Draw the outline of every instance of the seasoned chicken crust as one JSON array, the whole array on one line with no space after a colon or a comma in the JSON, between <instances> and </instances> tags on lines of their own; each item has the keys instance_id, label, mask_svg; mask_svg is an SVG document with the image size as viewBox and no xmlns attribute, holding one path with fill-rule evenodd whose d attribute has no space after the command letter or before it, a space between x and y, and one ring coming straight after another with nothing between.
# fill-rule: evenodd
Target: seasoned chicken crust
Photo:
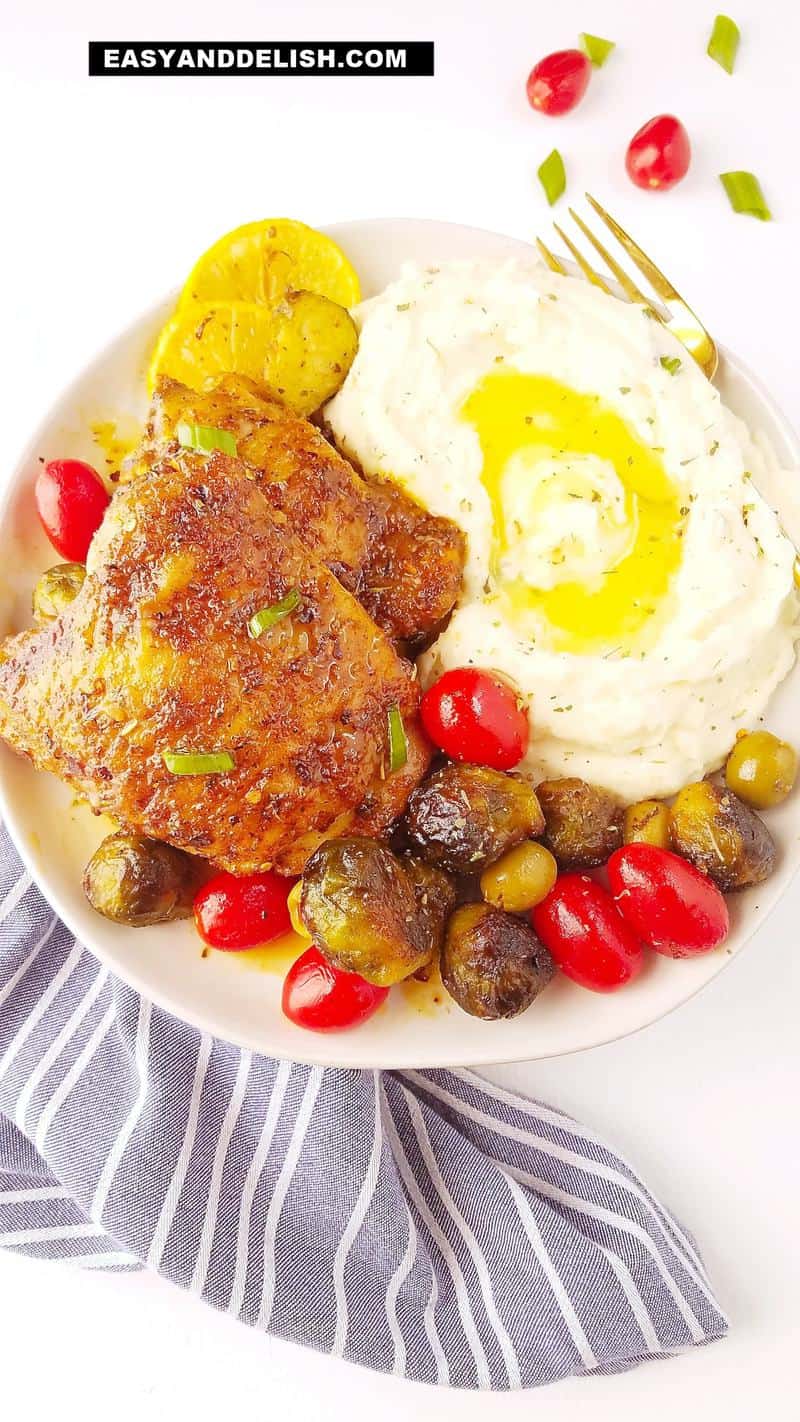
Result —
<instances>
[{"instance_id":1,"label":"seasoned chicken crust","mask_svg":"<svg viewBox=\"0 0 800 1422\"><path fill-rule=\"evenodd\" d=\"M429 761L429 749L414 720L420 693L412 670L361 606L296 535L286 514L273 506L238 461L218 452L208 458L183 450L119 489L92 544L83 589L59 619L8 639L0 647L0 736L37 766L67 780L97 811L111 814L123 827L189 851L239 875L270 867L296 874L322 838L347 826L378 834L398 814ZM163 752L232 752L236 766L225 773L176 775L165 767ZM388 773L387 712L395 704L404 718L409 742L408 764L400 773ZM248 633L248 619L297 588L299 606L255 640Z\"/></svg>"},{"instance_id":2,"label":"seasoned chicken crust","mask_svg":"<svg viewBox=\"0 0 800 1422\"><path fill-rule=\"evenodd\" d=\"M364 479L313 424L289 411L274 395L243 377L223 376L209 391L197 392L166 377L158 381L143 446L134 458L134 470L178 449L176 430L181 420L229 431L236 440L238 457L252 470L270 504L286 515L293 531L355 596L392 639L415 643L431 635L451 612L459 592L465 556L465 537L452 521L429 514L394 483Z\"/></svg>"}]
</instances>

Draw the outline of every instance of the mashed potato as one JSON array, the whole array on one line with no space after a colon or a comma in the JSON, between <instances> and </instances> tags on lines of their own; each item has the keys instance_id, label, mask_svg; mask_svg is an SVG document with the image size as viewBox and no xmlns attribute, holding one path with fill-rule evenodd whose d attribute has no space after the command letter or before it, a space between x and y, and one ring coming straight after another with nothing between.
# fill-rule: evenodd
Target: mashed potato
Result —
<instances>
[{"instance_id":1,"label":"mashed potato","mask_svg":"<svg viewBox=\"0 0 800 1422\"><path fill-rule=\"evenodd\" d=\"M577 774L628 799L669 793L721 763L740 728L752 725L793 663L799 604L793 583L794 550L757 488L761 458L744 426L733 417L687 353L657 321L579 280L554 275L536 262L452 263L433 270L408 269L389 289L357 310L361 341L355 364L325 413L339 445L369 472L393 477L433 512L455 519L469 537L463 594L449 625L422 661L424 682L453 666L476 664L506 673L530 701L533 734L527 767L537 777Z\"/></svg>"}]
</instances>

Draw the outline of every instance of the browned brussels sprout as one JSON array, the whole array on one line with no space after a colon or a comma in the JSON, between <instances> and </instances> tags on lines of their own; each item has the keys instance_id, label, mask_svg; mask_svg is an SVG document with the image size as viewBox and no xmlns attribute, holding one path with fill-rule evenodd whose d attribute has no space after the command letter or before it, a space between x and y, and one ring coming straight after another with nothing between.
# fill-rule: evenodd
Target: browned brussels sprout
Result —
<instances>
[{"instance_id":1,"label":"browned brussels sprout","mask_svg":"<svg viewBox=\"0 0 800 1422\"><path fill-rule=\"evenodd\" d=\"M516 1016L526 1008L553 977L555 970L554 962L529 925L523 920L484 903L463 905L452 915L447 926L441 961L442 979L449 992L464 1011L476 1017L491 1020Z\"/></svg>"},{"instance_id":2,"label":"browned brussels sprout","mask_svg":"<svg viewBox=\"0 0 800 1422\"><path fill-rule=\"evenodd\" d=\"M300 918L315 944L334 965L345 971L354 972L376 985L388 986L408 977L432 959L434 949L432 917L419 911L416 885L400 858L375 840L359 835L326 840L310 858L304 869L300 902Z\"/></svg>"},{"instance_id":3,"label":"browned brussels sprout","mask_svg":"<svg viewBox=\"0 0 800 1422\"><path fill-rule=\"evenodd\" d=\"M86 867L83 882L84 892L95 910L113 921L133 927L141 927L190 916L194 896L207 872L204 862L167 844L122 832L109 835L97 849Z\"/></svg>"},{"instance_id":4,"label":"browned brussels sprout","mask_svg":"<svg viewBox=\"0 0 800 1422\"><path fill-rule=\"evenodd\" d=\"M456 904L457 892L455 885L446 873L412 855L407 855L401 860L414 889L420 926L430 941L433 957L438 959L444 936L445 926Z\"/></svg>"},{"instance_id":5,"label":"browned brussels sprout","mask_svg":"<svg viewBox=\"0 0 800 1422\"><path fill-rule=\"evenodd\" d=\"M674 849L709 876L723 892L730 892L763 882L773 870L776 860L776 848L770 832L758 815L731 792L709 781L702 781L683 787L672 806L672 835Z\"/></svg>"},{"instance_id":6,"label":"browned brussels sprout","mask_svg":"<svg viewBox=\"0 0 800 1422\"><path fill-rule=\"evenodd\" d=\"M622 809L608 792L590 785L581 779L569 777L544 782L536 787L545 820L544 842L550 849L561 868L580 869L602 864L622 842Z\"/></svg>"},{"instance_id":7,"label":"browned brussels sprout","mask_svg":"<svg viewBox=\"0 0 800 1422\"><path fill-rule=\"evenodd\" d=\"M476 875L508 849L525 839L534 838L543 830L544 822L537 796L529 782L517 776L480 766L465 764L448 764L420 785L410 798L406 822L410 838L418 851L427 861L455 873Z\"/></svg>"},{"instance_id":8,"label":"browned brussels sprout","mask_svg":"<svg viewBox=\"0 0 800 1422\"><path fill-rule=\"evenodd\" d=\"M75 598L82 587L86 574L84 565L72 562L56 565L45 571L39 578L34 588L32 598L34 616L41 621L50 621L58 617Z\"/></svg>"},{"instance_id":9,"label":"browned brussels sprout","mask_svg":"<svg viewBox=\"0 0 800 1422\"><path fill-rule=\"evenodd\" d=\"M653 799L640 801L628 807L624 812L623 827L623 839L625 844L636 842L646 843L656 847L667 849L671 848L671 817L669 807L662 802Z\"/></svg>"}]
</instances>

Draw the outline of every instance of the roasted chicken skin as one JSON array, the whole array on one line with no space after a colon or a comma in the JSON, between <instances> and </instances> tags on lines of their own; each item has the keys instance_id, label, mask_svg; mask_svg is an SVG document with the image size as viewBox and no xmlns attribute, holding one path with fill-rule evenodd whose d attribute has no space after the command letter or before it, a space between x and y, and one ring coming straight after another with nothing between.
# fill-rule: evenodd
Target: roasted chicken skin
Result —
<instances>
[{"instance_id":1,"label":"roasted chicken skin","mask_svg":"<svg viewBox=\"0 0 800 1422\"><path fill-rule=\"evenodd\" d=\"M238 875L272 867L295 874L325 836L350 827L377 834L399 813L430 758L427 744L414 722L419 693L414 673L363 608L295 534L286 515L268 503L259 486L236 460L217 452L209 457L182 451L119 489L92 544L82 589L60 618L10 638L0 645L0 736L15 749L71 784L96 810L109 813L126 829L178 846ZM235 768L216 774L174 774L164 762L164 752L231 752ZM402 771L388 772L388 712L396 704L410 739L408 763ZM300 604L256 639L248 634L249 618L298 589Z\"/></svg>"},{"instance_id":2,"label":"roasted chicken skin","mask_svg":"<svg viewBox=\"0 0 800 1422\"><path fill-rule=\"evenodd\" d=\"M224 376L209 391L197 392L165 377L158 382L143 446L133 460L135 470L177 449L176 428L183 421L228 430L236 440L238 457L252 470L270 504L285 514L298 538L322 560L392 639L412 643L426 639L450 613L458 596L465 557L464 535L451 521L431 515L399 488L387 481L365 480L332 446L317 427L286 409L276 397L243 377Z\"/></svg>"}]
</instances>

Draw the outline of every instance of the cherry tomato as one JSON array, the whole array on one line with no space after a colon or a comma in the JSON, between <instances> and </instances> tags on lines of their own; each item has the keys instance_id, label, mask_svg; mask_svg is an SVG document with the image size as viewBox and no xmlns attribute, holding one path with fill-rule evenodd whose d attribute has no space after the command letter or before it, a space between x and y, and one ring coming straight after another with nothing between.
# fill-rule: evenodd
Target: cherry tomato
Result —
<instances>
[{"instance_id":1,"label":"cherry tomato","mask_svg":"<svg viewBox=\"0 0 800 1422\"><path fill-rule=\"evenodd\" d=\"M684 958L710 951L723 942L728 933L729 917L725 899L715 884L691 864L669 850L640 842L626 845L611 856L607 868L612 893L620 913L644 942L667 957Z\"/></svg>"},{"instance_id":2,"label":"cherry tomato","mask_svg":"<svg viewBox=\"0 0 800 1422\"><path fill-rule=\"evenodd\" d=\"M581 50L568 49L550 54L538 62L530 72L526 86L528 100L533 108L547 115L556 116L566 113L577 105L585 93L592 71L591 62Z\"/></svg>"},{"instance_id":3,"label":"cherry tomato","mask_svg":"<svg viewBox=\"0 0 800 1422\"><path fill-rule=\"evenodd\" d=\"M420 709L422 723L430 739L452 759L507 770L519 764L527 750L529 735L528 712L511 686L491 673L473 668L458 668L446 672L423 696Z\"/></svg>"},{"instance_id":4,"label":"cherry tomato","mask_svg":"<svg viewBox=\"0 0 800 1422\"><path fill-rule=\"evenodd\" d=\"M287 900L294 881L271 872L264 872L242 877L223 872L213 877L199 890L194 901L194 916L199 935L212 947L225 951L238 951L256 947L290 931L291 923Z\"/></svg>"},{"instance_id":5,"label":"cherry tomato","mask_svg":"<svg viewBox=\"0 0 800 1422\"><path fill-rule=\"evenodd\" d=\"M297 1025L317 1032L333 1032L356 1026L372 1015L388 996L388 988L375 986L356 974L341 971L328 962L316 947L312 945L291 967L284 982L282 1004L284 1014Z\"/></svg>"},{"instance_id":6,"label":"cherry tomato","mask_svg":"<svg viewBox=\"0 0 800 1422\"><path fill-rule=\"evenodd\" d=\"M43 466L38 475L35 487L35 498L38 515L44 529L52 544L65 560L81 563L85 562L91 540L101 522L110 499L100 477L90 465L80 460L64 459L50 461Z\"/></svg>"},{"instance_id":7,"label":"cherry tomato","mask_svg":"<svg viewBox=\"0 0 800 1422\"><path fill-rule=\"evenodd\" d=\"M688 133L680 120L671 115L660 115L653 118L640 128L631 140L626 153L626 168L629 176L635 184L644 189L668 189L678 183L688 173L691 157L691 147Z\"/></svg>"},{"instance_id":8,"label":"cherry tomato","mask_svg":"<svg viewBox=\"0 0 800 1422\"><path fill-rule=\"evenodd\" d=\"M560 876L550 893L531 913L531 920L536 933L566 975L584 987L600 992L610 992L622 987L639 972L643 961L643 948L633 930L619 913L609 892L587 874L567 873Z\"/></svg>"}]
</instances>

